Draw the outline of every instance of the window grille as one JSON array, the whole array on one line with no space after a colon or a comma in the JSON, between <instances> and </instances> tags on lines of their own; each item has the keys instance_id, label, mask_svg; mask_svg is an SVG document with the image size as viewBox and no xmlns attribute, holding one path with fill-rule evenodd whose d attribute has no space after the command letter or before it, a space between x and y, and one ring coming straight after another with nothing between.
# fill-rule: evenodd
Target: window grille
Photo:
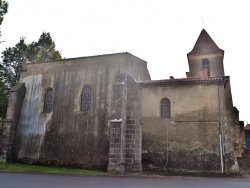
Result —
<instances>
[{"instance_id":1,"label":"window grille","mask_svg":"<svg viewBox=\"0 0 250 188\"><path fill-rule=\"evenodd\" d=\"M84 88L82 92L81 101L81 111L85 111L86 112L91 110L91 88L92 87L88 86Z\"/></svg>"},{"instance_id":2,"label":"window grille","mask_svg":"<svg viewBox=\"0 0 250 188\"><path fill-rule=\"evenodd\" d=\"M171 111L170 104L170 100L166 98L165 98L161 100L160 104L161 118L170 118L170 109Z\"/></svg>"},{"instance_id":3,"label":"window grille","mask_svg":"<svg viewBox=\"0 0 250 188\"><path fill-rule=\"evenodd\" d=\"M51 88L47 90L45 94L44 105L44 112L52 112L53 110L53 91Z\"/></svg>"}]
</instances>

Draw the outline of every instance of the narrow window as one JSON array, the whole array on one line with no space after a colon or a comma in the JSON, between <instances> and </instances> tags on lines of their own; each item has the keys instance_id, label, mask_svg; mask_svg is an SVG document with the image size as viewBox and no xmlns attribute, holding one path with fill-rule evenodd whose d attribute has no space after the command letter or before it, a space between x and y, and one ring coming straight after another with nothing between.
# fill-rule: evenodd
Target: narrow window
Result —
<instances>
[{"instance_id":1,"label":"narrow window","mask_svg":"<svg viewBox=\"0 0 250 188\"><path fill-rule=\"evenodd\" d=\"M50 88L46 91L45 95L44 104L44 112L52 112L53 110L53 90Z\"/></svg>"},{"instance_id":2,"label":"narrow window","mask_svg":"<svg viewBox=\"0 0 250 188\"><path fill-rule=\"evenodd\" d=\"M88 86L84 88L82 92L81 101L81 111L85 111L86 112L91 110L91 88L92 87Z\"/></svg>"},{"instance_id":3,"label":"narrow window","mask_svg":"<svg viewBox=\"0 0 250 188\"><path fill-rule=\"evenodd\" d=\"M210 67L209 60L207 58L203 58L205 59L202 59L202 69L206 69L208 72L208 77L210 77Z\"/></svg>"},{"instance_id":4,"label":"narrow window","mask_svg":"<svg viewBox=\"0 0 250 188\"><path fill-rule=\"evenodd\" d=\"M161 118L170 118L170 109L171 111L170 104L170 100L166 98L165 98L161 100L160 105Z\"/></svg>"}]
</instances>

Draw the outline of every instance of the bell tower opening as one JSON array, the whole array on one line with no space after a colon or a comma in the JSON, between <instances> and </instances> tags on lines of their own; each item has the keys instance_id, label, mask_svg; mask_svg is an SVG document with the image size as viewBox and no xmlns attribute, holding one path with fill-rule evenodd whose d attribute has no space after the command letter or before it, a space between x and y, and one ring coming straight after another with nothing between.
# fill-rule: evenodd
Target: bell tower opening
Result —
<instances>
[{"instance_id":1,"label":"bell tower opening","mask_svg":"<svg viewBox=\"0 0 250 188\"><path fill-rule=\"evenodd\" d=\"M202 58L202 70L207 70L208 77L210 77L210 68L209 59L208 58L204 58L203 60Z\"/></svg>"},{"instance_id":2,"label":"bell tower opening","mask_svg":"<svg viewBox=\"0 0 250 188\"><path fill-rule=\"evenodd\" d=\"M192 50L187 54L189 67L190 77L191 78L200 78L207 79L210 77L223 77L224 75L224 67L223 62L224 54L224 50L220 49L206 31L207 30L203 29L200 34Z\"/></svg>"}]
</instances>

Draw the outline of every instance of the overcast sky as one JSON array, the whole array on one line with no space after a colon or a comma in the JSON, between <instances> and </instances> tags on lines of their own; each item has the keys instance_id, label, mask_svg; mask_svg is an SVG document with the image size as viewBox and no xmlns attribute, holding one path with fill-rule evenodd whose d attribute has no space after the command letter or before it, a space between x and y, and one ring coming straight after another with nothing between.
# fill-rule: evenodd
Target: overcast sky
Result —
<instances>
[{"instance_id":1,"label":"overcast sky","mask_svg":"<svg viewBox=\"0 0 250 188\"><path fill-rule=\"evenodd\" d=\"M250 6L248 0L70 0L9 0L9 9L7 14L1 27L2 33L2 39L7 42L0 44L0 51L3 51L6 47L13 46L18 42L21 36L26 37L26 43L37 41L43 31L50 32L52 37L56 44L56 49L61 51L63 57L69 58L123 52L128 52L148 62L148 67L152 79L166 79L170 76L177 78L183 78L188 70L187 53L191 51L202 29L205 28L209 34L220 48L225 50L224 62L225 74L231 76L231 85L234 105L240 110L240 119L246 122L250 120L250 82L248 77L250 69L250 61L248 57L250 53Z\"/></svg>"}]
</instances>

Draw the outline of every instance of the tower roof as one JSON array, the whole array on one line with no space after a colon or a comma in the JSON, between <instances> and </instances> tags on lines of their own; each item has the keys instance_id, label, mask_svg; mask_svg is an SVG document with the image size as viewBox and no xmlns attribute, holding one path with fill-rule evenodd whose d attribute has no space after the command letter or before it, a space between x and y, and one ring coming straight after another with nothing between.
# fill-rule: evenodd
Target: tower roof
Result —
<instances>
[{"instance_id":1,"label":"tower roof","mask_svg":"<svg viewBox=\"0 0 250 188\"><path fill-rule=\"evenodd\" d=\"M189 52L188 55L191 54L202 54L211 53L224 52L223 50L219 48L210 36L205 29L202 29L202 30L192 50L192 51Z\"/></svg>"}]
</instances>

